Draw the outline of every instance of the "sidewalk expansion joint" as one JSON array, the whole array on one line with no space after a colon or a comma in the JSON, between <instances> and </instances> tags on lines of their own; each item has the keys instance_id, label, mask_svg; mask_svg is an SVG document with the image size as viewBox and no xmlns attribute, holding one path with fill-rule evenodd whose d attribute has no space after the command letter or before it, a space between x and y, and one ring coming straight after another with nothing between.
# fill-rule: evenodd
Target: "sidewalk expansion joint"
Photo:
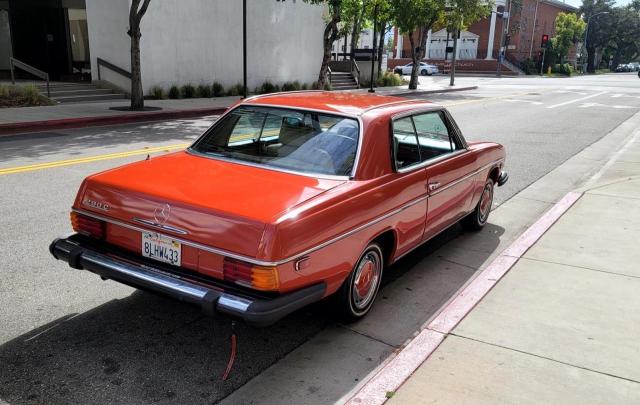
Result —
<instances>
[{"instance_id":1,"label":"sidewalk expansion joint","mask_svg":"<svg viewBox=\"0 0 640 405\"><path fill-rule=\"evenodd\" d=\"M640 276L627 274L604 270L600 269L596 269L588 267L570 264L559 262L545 260L537 258L526 257L522 257L522 260L526 260L545 263L554 264L574 268L592 271L609 274L617 276L628 277L640 279Z\"/></svg>"},{"instance_id":2,"label":"sidewalk expansion joint","mask_svg":"<svg viewBox=\"0 0 640 405\"><path fill-rule=\"evenodd\" d=\"M625 377L605 372L574 364L559 360L529 352L493 343L461 335L451 332L448 336L453 336L464 339L507 350L531 356L541 359L546 360L587 371L634 383L640 384L640 381Z\"/></svg>"},{"instance_id":3,"label":"sidewalk expansion joint","mask_svg":"<svg viewBox=\"0 0 640 405\"><path fill-rule=\"evenodd\" d=\"M476 272L480 268L457 262L453 260L447 259L445 257L441 256L437 256L437 258L445 262L446 262L460 266L464 268L473 272ZM481 253L485 253L487 252L479 251L475 251Z\"/></svg>"},{"instance_id":4,"label":"sidewalk expansion joint","mask_svg":"<svg viewBox=\"0 0 640 405\"><path fill-rule=\"evenodd\" d=\"M353 329L343 324L338 324L338 326L343 328L349 331L362 336L380 343L393 348L397 349L401 347L400 345L395 345L387 342L383 340L367 334Z\"/></svg>"}]
</instances>

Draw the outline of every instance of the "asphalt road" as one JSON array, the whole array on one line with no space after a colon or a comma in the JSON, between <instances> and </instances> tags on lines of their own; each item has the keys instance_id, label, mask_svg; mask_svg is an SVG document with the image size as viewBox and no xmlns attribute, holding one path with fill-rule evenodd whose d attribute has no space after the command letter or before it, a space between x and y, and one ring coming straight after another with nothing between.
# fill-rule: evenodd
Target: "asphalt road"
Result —
<instances>
[{"instance_id":1,"label":"asphalt road","mask_svg":"<svg viewBox=\"0 0 640 405\"><path fill-rule=\"evenodd\" d=\"M46 247L54 237L69 230L68 211L78 186L85 175L181 147L202 132L215 117L199 119L30 134L0 138L0 397L11 404L36 403L215 403L315 336L337 327L326 306L321 303L293 315L268 329L255 329L239 324L235 326L239 337L238 356L229 381L220 381L229 355L230 321L206 318L197 309L111 282L104 282L90 273L72 270L51 258ZM431 100L447 105L468 140L495 140L507 146L510 182L496 193L496 204L502 203L598 139L640 110L640 81L635 75L622 74L566 79L515 78L501 79L459 78L457 84L479 83L479 90L430 96ZM455 236L449 235L427 245L397 265L395 275L388 278L379 298L393 303L396 280L411 276L413 266L430 258L442 243ZM432 283L429 311L435 311L471 274L445 273L431 274L421 282ZM352 363L370 363L372 369L416 330L413 324L390 338L375 338L370 344L381 346L380 355L346 359ZM387 324L369 325L365 336L385 335ZM411 311L423 310L421 301ZM392 319L393 312L384 315Z\"/></svg>"}]
</instances>

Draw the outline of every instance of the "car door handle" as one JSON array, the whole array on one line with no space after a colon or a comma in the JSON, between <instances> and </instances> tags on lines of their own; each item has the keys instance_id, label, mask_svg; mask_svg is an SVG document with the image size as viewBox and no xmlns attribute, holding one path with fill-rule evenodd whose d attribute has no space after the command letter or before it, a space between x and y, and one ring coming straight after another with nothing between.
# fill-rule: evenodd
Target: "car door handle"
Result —
<instances>
[{"instance_id":1,"label":"car door handle","mask_svg":"<svg viewBox=\"0 0 640 405\"><path fill-rule=\"evenodd\" d=\"M428 184L428 189L429 191L433 191L437 189L440 185L440 183L438 182L431 182L429 183Z\"/></svg>"}]
</instances>

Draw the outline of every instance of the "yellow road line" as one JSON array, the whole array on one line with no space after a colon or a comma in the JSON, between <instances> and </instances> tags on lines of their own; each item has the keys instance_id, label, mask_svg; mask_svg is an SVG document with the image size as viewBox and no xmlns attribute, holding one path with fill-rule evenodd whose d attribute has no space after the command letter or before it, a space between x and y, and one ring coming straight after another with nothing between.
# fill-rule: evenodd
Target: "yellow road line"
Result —
<instances>
[{"instance_id":1,"label":"yellow road line","mask_svg":"<svg viewBox=\"0 0 640 405\"><path fill-rule=\"evenodd\" d=\"M167 152L185 148L190 145L187 143L182 144L178 144L141 149L129 151L106 154L73 159L56 161L44 163L0 169L0 176L3 175L34 171L65 166L87 163L105 160L121 158L159 152Z\"/></svg>"}]
</instances>

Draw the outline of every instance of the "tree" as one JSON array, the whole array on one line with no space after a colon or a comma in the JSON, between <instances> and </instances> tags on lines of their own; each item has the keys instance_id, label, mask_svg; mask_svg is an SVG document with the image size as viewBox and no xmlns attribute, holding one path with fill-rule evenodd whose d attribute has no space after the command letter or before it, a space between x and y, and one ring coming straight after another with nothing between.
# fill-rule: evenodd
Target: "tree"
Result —
<instances>
[{"instance_id":1,"label":"tree","mask_svg":"<svg viewBox=\"0 0 640 405\"><path fill-rule=\"evenodd\" d=\"M586 35L587 71L591 73L595 72L595 56L596 50L607 46L611 38L611 33L613 32L612 19L607 15L600 15L588 23L586 28L587 32ZM580 12L583 16L584 20L587 21L594 15L603 12L611 13L613 6L613 0L583 0Z\"/></svg>"},{"instance_id":2,"label":"tree","mask_svg":"<svg viewBox=\"0 0 640 405\"><path fill-rule=\"evenodd\" d=\"M391 0L391 12L394 24L402 35L408 35L411 46L411 55L413 64L410 82L409 89L417 89L419 66L419 61L425 57L425 46L428 32L436 22L443 21L445 5L445 0Z\"/></svg>"},{"instance_id":3,"label":"tree","mask_svg":"<svg viewBox=\"0 0 640 405\"><path fill-rule=\"evenodd\" d=\"M564 59L567 55L571 46L577 43L583 36L586 23L575 14L573 13L564 13L562 12L557 15L555 22L555 36L551 40L552 48L555 52L560 63L564 63Z\"/></svg>"},{"instance_id":4,"label":"tree","mask_svg":"<svg viewBox=\"0 0 640 405\"><path fill-rule=\"evenodd\" d=\"M131 110L142 110L144 107L144 99L142 85L140 59L140 40L141 36L140 25L141 20L147 10L150 0L144 0L140 7L141 0L131 0L131 6L129 14L129 29L127 33L131 39L131 100Z\"/></svg>"},{"instance_id":5,"label":"tree","mask_svg":"<svg viewBox=\"0 0 640 405\"><path fill-rule=\"evenodd\" d=\"M318 87L323 88L325 84L328 71L329 63L331 59L331 49L333 44L340 35L340 29L339 24L341 21L341 15L343 3L343 0L303 0L311 4L326 5L328 12L325 28L323 34L323 57L318 78Z\"/></svg>"},{"instance_id":6,"label":"tree","mask_svg":"<svg viewBox=\"0 0 640 405\"><path fill-rule=\"evenodd\" d=\"M614 8L612 13L613 27L609 44L605 49L604 53L612 57L612 68L615 68L619 63L635 60L640 52L640 1L624 7L620 7Z\"/></svg>"},{"instance_id":7,"label":"tree","mask_svg":"<svg viewBox=\"0 0 640 405\"><path fill-rule=\"evenodd\" d=\"M366 17L376 31L378 36L377 39L378 44L374 44L377 49L377 65L378 73L380 74L381 67L384 50L384 38L391 28L391 24L393 17L392 5L390 0L369 0L369 1L366 7ZM377 22L375 27L372 25Z\"/></svg>"}]
</instances>

